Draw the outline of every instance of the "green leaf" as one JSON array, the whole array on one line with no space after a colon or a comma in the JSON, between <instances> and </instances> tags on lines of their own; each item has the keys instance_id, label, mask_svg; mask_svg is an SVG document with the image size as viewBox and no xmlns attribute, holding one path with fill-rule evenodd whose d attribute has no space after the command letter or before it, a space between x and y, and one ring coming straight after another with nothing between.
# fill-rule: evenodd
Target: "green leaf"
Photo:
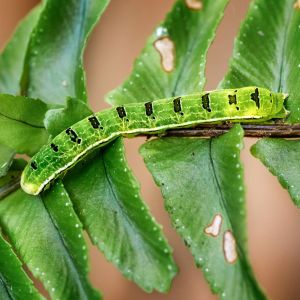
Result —
<instances>
[{"instance_id":1,"label":"green leaf","mask_svg":"<svg viewBox=\"0 0 300 300\"><path fill-rule=\"evenodd\" d=\"M0 220L1 226L14 247L35 277L41 281L53 299L98 299L99 295L91 288L86 278L87 273L86 258L86 247L82 236L81 225L73 209L69 198L62 185L58 184L50 191L42 197L44 198L31 196L19 190L11 194L0 202Z\"/></svg>"},{"instance_id":2,"label":"green leaf","mask_svg":"<svg viewBox=\"0 0 300 300\"><path fill-rule=\"evenodd\" d=\"M0 177L0 188L9 183L12 181L15 182L15 181L19 181L19 178L22 172L22 171L27 164L27 161L26 161L22 159L13 159L10 163L10 167L5 176ZM0 198L1 200L1 195Z\"/></svg>"},{"instance_id":3,"label":"green leaf","mask_svg":"<svg viewBox=\"0 0 300 300\"><path fill-rule=\"evenodd\" d=\"M25 160L21 159L14 159L9 163L10 167L8 171L6 172L5 176L0 177L0 200L2 199L12 192L16 190L20 187L20 180L22 171L26 165L27 163Z\"/></svg>"},{"instance_id":4,"label":"green leaf","mask_svg":"<svg viewBox=\"0 0 300 300\"><path fill-rule=\"evenodd\" d=\"M280 139L273 139L269 138L260 140L251 148L251 153L256 157L261 160L264 165L270 170L272 174L276 176L283 187L288 190L289 193L296 206L300 207L300 176L299 172L300 168L300 163L299 159L300 153L300 141L295 141Z\"/></svg>"},{"instance_id":5,"label":"green leaf","mask_svg":"<svg viewBox=\"0 0 300 300\"><path fill-rule=\"evenodd\" d=\"M36 127L43 127L43 122L47 109L47 105L43 102L37 99L32 99L25 97L19 96L15 96L4 94L0 94L0 114L10 119L16 120L30 125Z\"/></svg>"},{"instance_id":6,"label":"green leaf","mask_svg":"<svg viewBox=\"0 0 300 300\"><path fill-rule=\"evenodd\" d=\"M212 290L231 299L265 299L254 278L246 256L245 212L243 208L243 200L244 196L238 188L243 188L240 170L234 167L241 164L238 159L239 155L239 149L235 148L236 144L242 145L241 136L234 136L242 131L236 128L232 133L223 138L210 141L205 140L173 139L153 142L144 146L143 150L147 160L147 152L151 156L155 154L155 158L149 159L148 166L156 181L164 185L163 190L167 208L175 225L194 255L197 264L202 265L205 275L211 286ZM198 92L202 90L205 82L204 74L207 50L213 38L227 1L202 1L203 9L197 11L189 9L186 5L186 1L177 1L172 11L149 39L145 48L135 63L132 73L122 86L108 94L108 101L114 104L124 104L132 102L138 102L183 94ZM223 224L233 231L237 240L239 259L233 266L225 262L222 247L222 237L208 240L203 231L199 233L199 228L206 226L212 221L213 213L217 213L217 209L223 213L225 220ZM156 41L165 37L165 47L174 45L174 69L170 72L165 72L160 55L155 47ZM188 162L189 143L193 144L191 153L199 153L192 162ZM191 173L199 164L202 169L197 170L197 180L185 175ZM211 182L218 182L218 186L211 187ZM202 220L199 220L199 211L203 213ZM227 163L231 169L227 175ZM228 162L223 156L229 155ZM214 153L211 152L211 146L214 146ZM226 153L222 154L224 149L229 149ZM231 155L236 154L233 162ZM173 55L170 50L168 58ZM213 165L216 172L211 171ZM174 165L179 166L174 171ZM191 182L195 183L191 189ZM201 150L195 151L201 146ZM234 184L229 179L233 179Z\"/></svg>"},{"instance_id":7,"label":"green leaf","mask_svg":"<svg viewBox=\"0 0 300 300\"><path fill-rule=\"evenodd\" d=\"M239 35L235 42L234 50L228 73L221 84L222 88L249 86L262 86L274 91L281 91L289 94L289 98L287 102L287 109L291 112L287 122L296 123L300 121L300 84L299 80L300 76L300 58L299 60L300 44L299 34L300 30L300 11L294 8L295 0L270 1L268 0L257 0L252 2L246 18L242 25Z\"/></svg>"},{"instance_id":8,"label":"green leaf","mask_svg":"<svg viewBox=\"0 0 300 300\"><path fill-rule=\"evenodd\" d=\"M85 298L90 299L100 299L100 295L91 288L87 280L89 268L88 267L88 253L86 244L83 236L82 225L75 212L73 209L72 203L62 183L58 181L55 186L49 192L44 194L43 200L48 213L49 213L54 224L59 230L65 246L67 248L77 273L78 278L73 278L72 284L76 284L80 287L77 298L81 299Z\"/></svg>"},{"instance_id":9,"label":"green leaf","mask_svg":"<svg viewBox=\"0 0 300 300\"><path fill-rule=\"evenodd\" d=\"M24 169L28 162L25 160L21 158L17 158L13 160L10 170L17 170L22 171Z\"/></svg>"},{"instance_id":10,"label":"green leaf","mask_svg":"<svg viewBox=\"0 0 300 300\"><path fill-rule=\"evenodd\" d=\"M18 258L13 251L10 245L0 236L0 293L0 297L2 300L17 299L33 299L31 300L40 299L45 299L38 294L38 292L31 281L22 268L22 264Z\"/></svg>"},{"instance_id":11,"label":"green leaf","mask_svg":"<svg viewBox=\"0 0 300 300\"><path fill-rule=\"evenodd\" d=\"M4 145L1 145L0 143L0 178L4 176L5 176L9 169L13 160L13 158L15 154L14 150Z\"/></svg>"},{"instance_id":12,"label":"green leaf","mask_svg":"<svg viewBox=\"0 0 300 300\"><path fill-rule=\"evenodd\" d=\"M213 291L228 299L265 299L254 278L247 259L246 250L244 187L243 180L243 170L239 157L243 142L243 130L238 124L228 133L217 138L209 139L187 138L180 139L174 138L157 139L145 144L141 148L141 153L149 170L152 174L157 184L161 189L165 200L165 206L171 217L172 223L184 240L194 257L196 265L201 267ZM210 232L213 223L215 232ZM222 221L220 227L217 226L220 219ZM229 238L233 236L236 244ZM160 159L163 152L164 160Z\"/></svg>"},{"instance_id":13,"label":"green leaf","mask_svg":"<svg viewBox=\"0 0 300 300\"><path fill-rule=\"evenodd\" d=\"M71 203L66 193L57 191L57 186L42 197L33 198L20 191L10 193L15 188L10 180L10 172L1 185L0 196L10 195L0 202L0 217L2 225L17 251L31 270L34 276L42 281L52 298L69 299L98 299L99 295L90 286L87 279L87 260L86 246L82 237L81 226L72 208ZM95 0L69 1L47 0L45 4L37 25L30 39L22 80L22 90L25 94L40 98L51 104L64 104L66 96L73 96L85 100L85 81L82 65L82 52L88 35L107 4L109 0ZM15 107L28 109L30 113L25 117L24 110L22 116L9 114L12 110L5 110L5 115L0 118L0 142L4 141L18 152L24 152L30 155L34 154L42 144L46 143L48 136L44 127L45 111L39 111L39 104L30 102L23 106L14 103ZM78 115L63 118L64 110L48 112L47 116L51 116L47 123L51 133L79 116L79 108L71 105L66 109ZM85 114L87 108L80 113Z\"/></svg>"},{"instance_id":14,"label":"green leaf","mask_svg":"<svg viewBox=\"0 0 300 300\"><path fill-rule=\"evenodd\" d=\"M18 96L0 94L0 143L5 145L13 149L18 153L25 153L29 155L32 155L38 151L41 146L47 142L48 136L44 127L43 122L47 108L46 104L39 100Z\"/></svg>"},{"instance_id":15,"label":"green leaf","mask_svg":"<svg viewBox=\"0 0 300 300\"><path fill-rule=\"evenodd\" d=\"M20 90L20 85L19 83L22 75L26 50L31 32L37 21L41 10L39 5L20 23L15 32L12 38L6 46L0 56L0 93L19 94Z\"/></svg>"},{"instance_id":16,"label":"green leaf","mask_svg":"<svg viewBox=\"0 0 300 300\"><path fill-rule=\"evenodd\" d=\"M49 103L64 104L67 97L73 97L86 101L85 77L82 65L82 54L89 34L110 0L47 0L38 22L31 37L26 58L25 69L23 76L22 87L23 92L29 96L42 99Z\"/></svg>"},{"instance_id":17,"label":"green leaf","mask_svg":"<svg viewBox=\"0 0 300 300\"><path fill-rule=\"evenodd\" d=\"M78 99L68 98L65 108L52 109L47 111L44 122L46 128L49 133L53 136L55 136L65 129L69 127L73 124L86 117L92 114L92 112L86 104L82 102L77 100Z\"/></svg>"},{"instance_id":18,"label":"green leaf","mask_svg":"<svg viewBox=\"0 0 300 300\"><path fill-rule=\"evenodd\" d=\"M5 176L0 178L0 200L1 200L11 193L20 188L20 180L22 171L12 171L10 170Z\"/></svg>"},{"instance_id":19,"label":"green leaf","mask_svg":"<svg viewBox=\"0 0 300 300\"><path fill-rule=\"evenodd\" d=\"M273 1L263 0L255 0L251 5L246 19L242 25L239 35L235 43L233 55L228 73L221 84L221 87L237 87L251 85L262 86L277 91L282 91L290 94L285 106L291 112L286 122L293 123L299 123L300 117L300 59L298 60L300 49L300 42L299 38L300 28L300 11L294 8L294 0ZM299 206L297 182L295 180L297 176L296 166L298 166L297 151L298 142L291 141L267 139L258 142L252 149L252 154L259 158L279 180L283 187L287 188L295 204Z\"/></svg>"},{"instance_id":20,"label":"green leaf","mask_svg":"<svg viewBox=\"0 0 300 300\"><path fill-rule=\"evenodd\" d=\"M8 196L0 202L0 217L1 225L15 248L36 278L40 279L53 299L97 299L101 297L91 287L87 279L87 251L82 235L81 225L74 212L67 194L63 190L63 186L56 186L41 197L32 197L25 194L20 190L11 193L18 185L18 179L19 173L15 175L11 169L0 183L0 197ZM88 35L107 4L109 0L97 0L67 1L49 0L44 2L43 10L37 25L30 39L22 80L22 90L24 94L39 96L50 104L64 104L66 96L73 96L85 100L85 81L82 65L82 53ZM0 117L0 143L3 139L6 144L20 152L32 155L47 141L48 135L44 127L45 112L48 108L35 100L20 98L16 98L7 104L1 102ZM75 119L79 118L79 108L84 115L88 109L71 105L66 110L77 115L64 117L64 110L48 112L47 116L51 116L48 122L50 133L54 131ZM20 76L6 79L16 81L18 86ZM13 182L11 176L17 175L17 182ZM27 45L22 50L26 50Z\"/></svg>"},{"instance_id":21,"label":"green leaf","mask_svg":"<svg viewBox=\"0 0 300 300\"><path fill-rule=\"evenodd\" d=\"M206 54L215 34L216 28L223 15L223 11L228 1L229 0L214 0L216 1L205 0L201 1L203 5L203 9L197 10L188 8L185 0L178 0L175 4L172 10L167 16L165 21L159 26L148 40L146 46L136 61L132 72L128 79L118 88L110 93L106 98L110 103L117 104L123 104L133 102L138 102L198 92L202 90L205 83L205 72ZM167 58L174 58L173 70L167 73L162 64L160 53L156 48L159 40L164 42L166 48L170 45L174 46L173 55L171 51L167 51Z\"/></svg>"},{"instance_id":22,"label":"green leaf","mask_svg":"<svg viewBox=\"0 0 300 300\"><path fill-rule=\"evenodd\" d=\"M107 259L115 264L127 278L134 281L148 293L154 289L164 293L169 289L171 280L177 272L177 268L172 258L170 247L164 237L159 226L155 221L140 197L139 187L127 164L123 153L124 148L120 138L112 144L101 150L94 159L83 162L73 169L65 181L66 188L74 204L75 209L94 243L103 252Z\"/></svg>"}]
</instances>

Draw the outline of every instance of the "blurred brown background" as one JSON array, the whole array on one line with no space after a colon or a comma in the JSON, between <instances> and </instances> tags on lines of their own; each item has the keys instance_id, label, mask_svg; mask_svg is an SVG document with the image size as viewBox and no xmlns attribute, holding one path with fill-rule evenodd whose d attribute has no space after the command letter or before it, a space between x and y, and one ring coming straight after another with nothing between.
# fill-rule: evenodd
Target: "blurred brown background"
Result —
<instances>
[{"instance_id":1,"label":"blurred brown background","mask_svg":"<svg viewBox=\"0 0 300 300\"><path fill-rule=\"evenodd\" d=\"M300 286L298 282L300 275L300 211L294 207L286 191L282 189L277 180L258 161L249 155L249 147L254 141L247 138L243 158L245 169L245 178L247 186L248 222L250 256L257 278L271 299L281 300L300 299ZM155 26L171 8L173 0L111 0L111 3L91 37L85 56L89 95L93 107L96 111L108 105L103 102L103 95L121 83L130 72L133 60L137 55ZM113 266L106 262L102 254L92 246L90 251L91 265L91 279L95 287L103 291L106 300L141 300L145 299L170 300L183 300L216 299L211 293L200 271L195 268L192 258L175 232L171 227L168 217L163 208L163 202L159 191L138 154L138 147L144 140L139 138L126 142L128 159L136 175L141 182L143 196L158 221L163 225L165 233L174 249L174 256L180 268L180 273L174 281L170 293L166 295L155 293L147 295L132 283L123 278ZM238 30L240 22L245 15L250 0L231 0L220 27L215 41L209 52L207 71L207 89L214 89L225 73L232 48L234 37ZM0 0L0 48L4 46L17 23L38 1L28 0Z\"/></svg>"}]
</instances>

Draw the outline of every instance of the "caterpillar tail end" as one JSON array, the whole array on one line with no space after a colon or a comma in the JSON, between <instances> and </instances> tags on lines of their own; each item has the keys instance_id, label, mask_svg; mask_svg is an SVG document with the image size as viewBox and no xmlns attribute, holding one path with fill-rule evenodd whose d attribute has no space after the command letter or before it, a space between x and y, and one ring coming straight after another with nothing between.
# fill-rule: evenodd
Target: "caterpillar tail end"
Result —
<instances>
[{"instance_id":1,"label":"caterpillar tail end","mask_svg":"<svg viewBox=\"0 0 300 300\"><path fill-rule=\"evenodd\" d=\"M24 175L24 171L21 176L21 181L20 183L22 190L28 194L33 195L38 195L40 191L40 190L38 185L27 182Z\"/></svg>"}]
</instances>

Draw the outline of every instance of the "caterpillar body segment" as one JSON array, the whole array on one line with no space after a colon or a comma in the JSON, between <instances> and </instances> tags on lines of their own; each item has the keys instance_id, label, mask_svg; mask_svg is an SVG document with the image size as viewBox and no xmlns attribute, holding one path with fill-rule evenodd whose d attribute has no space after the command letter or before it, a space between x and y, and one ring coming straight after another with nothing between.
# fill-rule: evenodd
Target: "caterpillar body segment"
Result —
<instances>
[{"instance_id":1,"label":"caterpillar body segment","mask_svg":"<svg viewBox=\"0 0 300 300\"><path fill-rule=\"evenodd\" d=\"M201 124L221 123L225 121L246 123L253 122L261 122L276 118L286 118L287 112L284 107L285 93L273 93L264 88L254 87L246 87L244 88L219 90L184 96L114 107L99 112L76 123L59 134L47 145L43 146L39 152L33 157L22 173L21 184L24 191L30 194L37 195L58 177L62 175L88 154L96 149L105 145L120 136L130 137L141 134L155 134L162 133L170 129L191 127Z\"/></svg>"}]
</instances>

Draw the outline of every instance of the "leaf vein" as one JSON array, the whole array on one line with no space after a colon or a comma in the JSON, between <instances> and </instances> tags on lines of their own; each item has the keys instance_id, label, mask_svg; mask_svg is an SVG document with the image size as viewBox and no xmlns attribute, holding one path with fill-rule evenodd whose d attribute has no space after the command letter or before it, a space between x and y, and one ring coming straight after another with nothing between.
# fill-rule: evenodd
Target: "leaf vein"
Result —
<instances>
[{"instance_id":1,"label":"leaf vein","mask_svg":"<svg viewBox=\"0 0 300 300\"><path fill-rule=\"evenodd\" d=\"M76 281L80 284L77 284L77 285L81 291L82 295L85 295L86 293L84 288L82 285L82 281L80 276L78 275L81 274L81 270L78 270L78 268L75 263L74 260L73 256L69 253L68 249L67 244L64 239L60 233L59 229L56 223L53 219L46 206L44 202L44 200L40 201L42 202L46 212L57 233L59 239L63 247L62 248L65 253L65 256L70 263L71 268L76 271L71 273L74 274L74 272L77 279Z\"/></svg>"},{"instance_id":2,"label":"leaf vein","mask_svg":"<svg viewBox=\"0 0 300 300\"><path fill-rule=\"evenodd\" d=\"M3 117L13 121L15 121L28 126L35 128L41 129L45 129L44 126L40 126L31 124L25 121L19 120L8 116L0 112L0 116L4 116Z\"/></svg>"}]
</instances>

